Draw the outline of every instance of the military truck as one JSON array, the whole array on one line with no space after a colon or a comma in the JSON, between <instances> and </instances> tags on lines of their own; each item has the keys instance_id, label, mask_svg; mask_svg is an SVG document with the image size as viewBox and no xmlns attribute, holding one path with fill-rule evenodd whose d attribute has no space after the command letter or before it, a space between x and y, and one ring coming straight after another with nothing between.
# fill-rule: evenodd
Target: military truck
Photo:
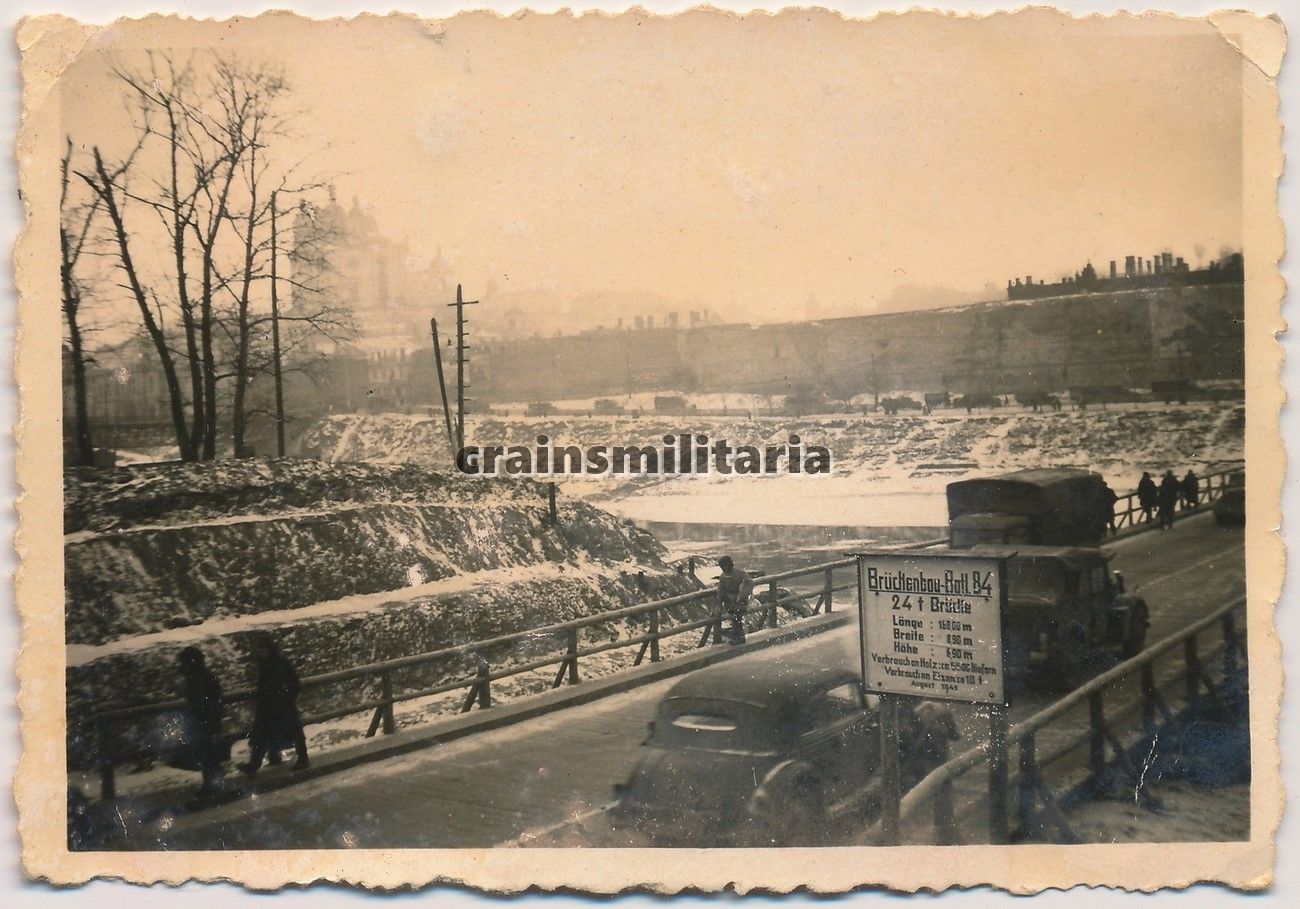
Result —
<instances>
[{"instance_id":1,"label":"military truck","mask_svg":"<svg viewBox=\"0 0 1300 909\"><path fill-rule=\"evenodd\" d=\"M1009 682L1021 681L1030 674L1039 673L1071 689L1120 661L1136 655L1145 647L1150 612L1143 598L1126 593L1122 575L1108 569L1113 553L1097 548L1025 545L1009 546L979 544L971 548L971 554L1007 558L1007 610L1003 617L1004 662Z\"/></svg>"},{"instance_id":2,"label":"military truck","mask_svg":"<svg viewBox=\"0 0 1300 909\"><path fill-rule=\"evenodd\" d=\"M1097 547L1107 524L1107 511L1113 506L1103 498L1104 482L1100 474L1086 470L1066 468L1021 470L989 478L976 478L949 484L946 489L949 514L949 546L955 549L965 549L980 544L1026 544L1056 546Z\"/></svg>"},{"instance_id":3,"label":"military truck","mask_svg":"<svg viewBox=\"0 0 1300 909\"><path fill-rule=\"evenodd\" d=\"M1112 504L1104 495L1104 481L1099 474L1081 469L1051 468L1017 471L994 477L955 482L947 486L950 547L978 554L1007 556L1007 613L1003 618L1004 654L1010 682L1041 669L1053 680L1074 687L1118 661L1136 655L1145 645L1150 610L1140 597L1125 593L1122 576L1109 570L1110 552L1099 548Z\"/></svg>"}]
</instances>

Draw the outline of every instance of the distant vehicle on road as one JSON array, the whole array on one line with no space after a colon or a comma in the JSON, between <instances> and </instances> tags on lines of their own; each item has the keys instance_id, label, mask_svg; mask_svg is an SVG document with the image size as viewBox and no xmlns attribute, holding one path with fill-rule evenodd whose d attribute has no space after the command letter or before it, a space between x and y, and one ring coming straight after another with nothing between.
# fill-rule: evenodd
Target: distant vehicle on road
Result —
<instances>
[{"instance_id":1,"label":"distant vehicle on road","mask_svg":"<svg viewBox=\"0 0 1300 909\"><path fill-rule=\"evenodd\" d=\"M1246 524L1245 509L1245 476L1244 471L1238 471L1229 475L1226 487L1222 491L1214 503L1213 510L1217 523L1222 526L1237 525L1242 525Z\"/></svg>"},{"instance_id":2,"label":"distant vehicle on road","mask_svg":"<svg viewBox=\"0 0 1300 909\"><path fill-rule=\"evenodd\" d=\"M991 478L976 478L948 484L949 544L953 549L964 549L979 544L1023 544L1097 547L1107 524L1105 512L1113 506L1102 501L1104 481L1100 474L1086 470L1067 468L1023 469Z\"/></svg>"},{"instance_id":3,"label":"distant vehicle on road","mask_svg":"<svg viewBox=\"0 0 1300 909\"><path fill-rule=\"evenodd\" d=\"M655 846L756 846L815 843L838 828L870 821L879 809L879 720L874 697L865 696L858 672L812 662L775 660L757 665L726 664L688 675L673 686L660 704L630 781L615 788L620 800L610 816L616 826L637 832ZM908 788L945 759L948 741L955 736L955 725L943 707L927 704L901 722L900 762Z\"/></svg>"},{"instance_id":4,"label":"distant vehicle on road","mask_svg":"<svg viewBox=\"0 0 1300 909\"><path fill-rule=\"evenodd\" d=\"M1019 682L1032 673L1046 674L1051 681L1073 689L1109 667L1140 652L1145 647L1150 611L1143 598L1125 592L1122 576L1109 571L1110 552L1098 549L1023 545L1014 547L979 545L972 548L971 555L1007 556L1007 610L1003 618L1004 665L1009 681Z\"/></svg>"}]
</instances>

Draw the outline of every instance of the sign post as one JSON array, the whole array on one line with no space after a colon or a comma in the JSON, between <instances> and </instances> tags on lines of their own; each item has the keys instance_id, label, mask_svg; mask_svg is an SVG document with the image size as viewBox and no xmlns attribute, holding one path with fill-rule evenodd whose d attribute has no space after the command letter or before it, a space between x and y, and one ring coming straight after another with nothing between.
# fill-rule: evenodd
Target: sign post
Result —
<instances>
[{"instance_id":1,"label":"sign post","mask_svg":"<svg viewBox=\"0 0 1300 909\"><path fill-rule=\"evenodd\" d=\"M994 752L990 764L990 831L1005 838L1006 784L1006 726L1002 621L1006 600L1006 560L1012 553L992 555L945 551L931 553L866 552L857 556L862 677L865 691L880 697L880 732L881 828L885 843L897 843L901 794L899 708L906 698L956 701L989 707L991 716L990 735Z\"/></svg>"}]
</instances>

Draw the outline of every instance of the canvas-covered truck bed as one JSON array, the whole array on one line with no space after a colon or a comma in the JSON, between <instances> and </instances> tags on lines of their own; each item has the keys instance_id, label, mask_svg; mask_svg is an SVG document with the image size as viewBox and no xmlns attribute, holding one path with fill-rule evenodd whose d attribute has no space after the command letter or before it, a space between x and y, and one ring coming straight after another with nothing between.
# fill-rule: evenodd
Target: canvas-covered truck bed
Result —
<instances>
[{"instance_id":1,"label":"canvas-covered truck bed","mask_svg":"<svg viewBox=\"0 0 1300 909\"><path fill-rule=\"evenodd\" d=\"M949 543L952 548L967 548L979 544L1023 544L1095 547L1099 545L1106 522L1102 477L1095 472L1070 468L1025 469L989 478L978 478L951 483L947 487L949 518Z\"/></svg>"}]
</instances>

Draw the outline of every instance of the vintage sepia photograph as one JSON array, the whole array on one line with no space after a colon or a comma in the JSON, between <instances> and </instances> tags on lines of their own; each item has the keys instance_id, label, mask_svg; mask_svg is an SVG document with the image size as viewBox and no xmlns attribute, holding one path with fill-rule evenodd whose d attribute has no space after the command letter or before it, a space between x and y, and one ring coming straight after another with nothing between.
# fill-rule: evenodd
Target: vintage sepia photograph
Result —
<instances>
[{"instance_id":1,"label":"vintage sepia photograph","mask_svg":"<svg viewBox=\"0 0 1300 909\"><path fill-rule=\"evenodd\" d=\"M1281 803L1274 732L1281 671L1271 620L1280 585L1279 317L1276 72L1284 41L1280 22L1253 16L1076 18L1043 9L988 17L912 13L855 20L822 10L767 14L371 16L318 22L283 12L224 22L155 17L92 27L54 16L21 24L27 109L19 150L29 222L19 252L24 720L20 797L28 873L70 883L105 874L136 880L463 882L480 887L803 887L1112 884L1148 887L1206 878L1248 887L1267 882ZM917 847L955 847L922 871L896 858ZM433 850L438 859L376 862L374 850ZM806 847L849 847L812 869Z\"/></svg>"}]
</instances>

